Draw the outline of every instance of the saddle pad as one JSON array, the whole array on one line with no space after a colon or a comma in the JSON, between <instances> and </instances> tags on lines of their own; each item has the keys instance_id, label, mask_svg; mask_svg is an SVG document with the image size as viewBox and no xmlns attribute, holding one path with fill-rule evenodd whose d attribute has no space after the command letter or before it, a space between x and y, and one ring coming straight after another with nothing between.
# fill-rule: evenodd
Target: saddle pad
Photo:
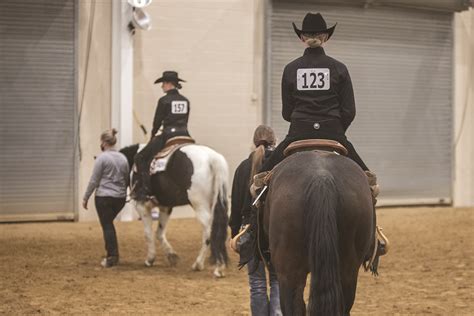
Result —
<instances>
[{"instance_id":1,"label":"saddle pad","mask_svg":"<svg viewBox=\"0 0 474 316\"><path fill-rule=\"evenodd\" d=\"M168 163L169 157L170 156L167 156L163 158L154 158L151 163L150 166L150 175L153 175L159 172L165 171Z\"/></svg>"},{"instance_id":2,"label":"saddle pad","mask_svg":"<svg viewBox=\"0 0 474 316\"><path fill-rule=\"evenodd\" d=\"M166 148L155 156L150 165L150 175L153 175L159 172L162 172L166 170L169 160L176 151L182 147L192 144L193 143L185 143L181 144L178 144L170 146Z\"/></svg>"}]
</instances>

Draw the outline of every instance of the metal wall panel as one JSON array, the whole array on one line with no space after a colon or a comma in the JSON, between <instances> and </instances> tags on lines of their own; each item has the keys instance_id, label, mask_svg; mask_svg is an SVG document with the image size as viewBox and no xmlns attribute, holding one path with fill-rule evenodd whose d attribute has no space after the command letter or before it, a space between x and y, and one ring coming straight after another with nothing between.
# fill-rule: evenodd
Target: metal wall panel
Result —
<instances>
[{"instance_id":1,"label":"metal wall panel","mask_svg":"<svg viewBox=\"0 0 474 316\"><path fill-rule=\"evenodd\" d=\"M340 5L361 7L365 8L384 7L393 7L406 8L429 11L456 12L467 10L472 6L472 1L468 0L312 0L311 3L321 5ZM292 3L307 3L309 0L292 0ZM273 0L276 2L288 2L288 0Z\"/></svg>"},{"instance_id":2,"label":"metal wall panel","mask_svg":"<svg viewBox=\"0 0 474 316\"><path fill-rule=\"evenodd\" d=\"M74 208L75 160L74 151L75 101L74 97L75 81L74 29L75 21L74 0L19 0L0 2L0 203L0 221L73 218Z\"/></svg>"},{"instance_id":3,"label":"metal wall panel","mask_svg":"<svg viewBox=\"0 0 474 316\"><path fill-rule=\"evenodd\" d=\"M338 21L334 35L325 47L326 53L346 64L351 75L354 86L357 110L356 119L348 131L348 136L368 166L378 174L382 190L381 199L394 204L437 201L446 202L451 198L452 130L452 14L398 9L340 7L316 5L312 3L302 4L275 2L270 14L269 69L269 117L279 136L284 137L289 125L281 119L280 85L283 68L290 61L302 55L304 48L292 29L291 22L300 25L306 12L321 12L331 26Z\"/></svg>"}]
</instances>

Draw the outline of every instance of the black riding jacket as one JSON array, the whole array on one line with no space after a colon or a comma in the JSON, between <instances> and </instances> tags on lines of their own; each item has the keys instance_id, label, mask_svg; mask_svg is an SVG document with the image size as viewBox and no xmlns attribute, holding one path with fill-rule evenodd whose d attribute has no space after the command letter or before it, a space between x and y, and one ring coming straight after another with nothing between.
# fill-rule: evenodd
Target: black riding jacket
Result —
<instances>
[{"instance_id":1,"label":"black riding jacket","mask_svg":"<svg viewBox=\"0 0 474 316\"><path fill-rule=\"evenodd\" d=\"M187 131L187 127L190 110L190 103L188 99L179 93L177 89L173 89L168 91L166 95L159 99L158 104L156 108L151 136L153 138L163 124L164 131L168 133L172 133L176 130Z\"/></svg>"},{"instance_id":2,"label":"black riding jacket","mask_svg":"<svg viewBox=\"0 0 474 316\"><path fill-rule=\"evenodd\" d=\"M344 64L326 55L322 47L317 48L308 48L304 51L304 55L293 61L286 66L283 73L282 82L282 114L284 119L294 125L312 123L328 120L338 120L345 132L355 117L355 103L353 89L349 72Z\"/></svg>"}]
</instances>

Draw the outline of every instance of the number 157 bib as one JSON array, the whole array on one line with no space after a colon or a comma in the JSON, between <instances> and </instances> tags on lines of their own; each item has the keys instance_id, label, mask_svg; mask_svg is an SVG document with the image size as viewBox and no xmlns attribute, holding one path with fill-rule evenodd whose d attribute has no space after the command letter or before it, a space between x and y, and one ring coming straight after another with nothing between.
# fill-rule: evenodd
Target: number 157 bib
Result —
<instances>
[{"instance_id":1,"label":"number 157 bib","mask_svg":"<svg viewBox=\"0 0 474 316\"><path fill-rule=\"evenodd\" d=\"M327 68L303 68L297 70L297 90L329 90L330 86L330 70Z\"/></svg>"}]
</instances>

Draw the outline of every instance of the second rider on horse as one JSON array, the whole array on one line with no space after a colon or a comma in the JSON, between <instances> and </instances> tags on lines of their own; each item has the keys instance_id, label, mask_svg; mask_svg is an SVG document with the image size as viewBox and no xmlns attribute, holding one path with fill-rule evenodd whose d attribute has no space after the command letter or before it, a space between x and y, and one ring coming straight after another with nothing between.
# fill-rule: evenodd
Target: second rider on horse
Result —
<instances>
[{"instance_id":1,"label":"second rider on horse","mask_svg":"<svg viewBox=\"0 0 474 316\"><path fill-rule=\"evenodd\" d=\"M162 83L162 91L167 94L160 98L157 105L153 122L153 127L150 140L146 147L138 153L135 159L135 163L137 168L137 182L135 182L132 194L133 198L138 201L144 201L152 199L151 195L150 172L150 164L156 154L163 149L167 141L171 138L178 136L190 136L187 128L190 110L190 103L188 99L179 93L178 89L182 88L180 82L186 82L178 77L178 73L174 71L165 71L162 76L155 81L155 84ZM163 128L162 134L157 134L161 127Z\"/></svg>"},{"instance_id":2,"label":"second rider on horse","mask_svg":"<svg viewBox=\"0 0 474 316\"><path fill-rule=\"evenodd\" d=\"M356 114L354 95L351 79L346 66L338 60L326 55L322 46L329 40L335 29L336 25L328 28L324 18L319 14L308 13L303 20L301 31L293 22L294 30L300 40L305 44L306 48L303 55L286 65L283 73L281 86L282 102L282 117L291 124L287 136L278 146L273 154L264 164L261 171L269 171L284 158L284 151L289 144L297 140L310 139L328 139L337 141L348 150L348 157L354 161L366 172L375 196L377 192L375 174L370 171L347 138L345 134Z\"/></svg>"},{"instance_id":3,"label":"second rider on horse","mask_svg":"<svg viewBox=\"0 0 474 316\"><path fill-rule=\"evenodd\" d=\"M262 201L264 201L263 192L258 190L264 187L269 172L284 159L284 151L294 141L309 139L327 139L339 142L347 149L347 156L361 167L367 176L369 185L371 189L374 207L379 190L374 173L370 171L347 138L345 134L356 114L354 95L351 79L347 68L343 63L331 57L326 55L322 46L327 42L334 32L336 25L328 28L325 19L319 14L307 13L303 21L301 30L293 23L294 30L300 40L306 47L303 55L289 63L284 69L281 86L282 102L282 117L290 123L288 134L262 166L259 174L255 175L251 191ZM246 262L251 258L241 258L241 262ZM261 208L263 203L253 203ZM249 231L259 229L256 227L250 227ZM385 250L381 249L379 253L384 254ZM249 247L248 242L243 248Z\"/></svg>"}]
</instances>

